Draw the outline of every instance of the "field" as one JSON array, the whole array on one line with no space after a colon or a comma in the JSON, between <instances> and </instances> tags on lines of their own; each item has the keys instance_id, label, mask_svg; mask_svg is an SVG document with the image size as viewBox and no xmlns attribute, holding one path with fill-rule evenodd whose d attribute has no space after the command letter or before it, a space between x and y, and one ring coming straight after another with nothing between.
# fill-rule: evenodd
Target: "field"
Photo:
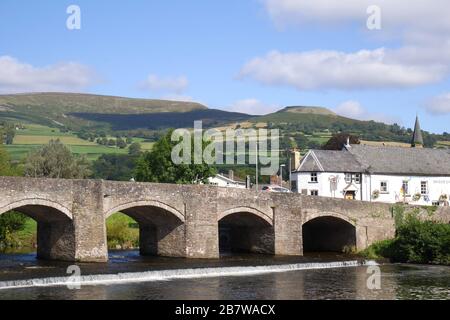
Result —
<instances>
[{"instance_id":1,"label":"field","mask_svg":"<svg viewBox=\"0 0 450 320\"><path fill-rule=\"evenodd\" d=\"M25 158L29 152L34 150L47 143L51 140L59 139L66 145L67 145L74 154L86 156L88 160L93 161L97 159L103 154L126 154L129 149L120 149L120 148L104 146L85 140L79 138L72 133L62 133L57 129L39 125L28 124L24 130L18 130L15 137L12 145L6 145L4 146L9 153L12 160L19 161ZM153 143L151 142L145 142L144 139L137 138L133 141L141 143L143 150L151 150Z\"/></svg>"}]
</instances>

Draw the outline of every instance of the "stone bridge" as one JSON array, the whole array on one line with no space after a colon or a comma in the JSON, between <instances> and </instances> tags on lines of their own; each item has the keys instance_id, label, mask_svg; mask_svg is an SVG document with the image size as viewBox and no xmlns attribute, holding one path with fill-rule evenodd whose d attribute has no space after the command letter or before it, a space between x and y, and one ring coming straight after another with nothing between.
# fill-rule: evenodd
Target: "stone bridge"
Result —
<instances>
[{"instance_id":1,"label":"stone bridge","mask_svg":"<svg viewBox=\"0 0 450 320\"><path fill-rule=\"evenodd\" d=\"M271 193L248 190L196 185L179 185L87 180L36 179L12 177L0 177L0 214L13 210L24 213L37 221L38 257L44 259L92 262L102 262L108 259L106 219L114 213L121 212L135 219L139 225L141 254L194 258L217 258L222 250L255 252L279 255L302 255L304 251L339 251L345 246L363 249L375 241L392 237L395 231L392 211L390 205L306 196L294 194Z\"/></svg>"}]
</instances>

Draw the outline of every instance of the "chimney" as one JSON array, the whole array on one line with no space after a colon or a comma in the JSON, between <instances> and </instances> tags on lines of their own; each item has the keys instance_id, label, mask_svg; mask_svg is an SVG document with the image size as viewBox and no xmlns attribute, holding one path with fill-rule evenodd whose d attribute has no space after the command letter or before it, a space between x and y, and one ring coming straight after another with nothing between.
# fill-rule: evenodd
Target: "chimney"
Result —
<instances>
[{"instance_id":1,"label":"chimney","mask_svg":"<svg viewBox=\"0 0 450 320\"><path fill-rule=\"evenodd\" d=\"M233 170L229 170L228 177L230 179L234 181L234 171Z\"/></svg>"},{"instance_id":2,"label":"chimney","mask_svg":"<svg viewBox=\"0 0 450 320\"><path fill-rule=\"evenodd\" d=\"M299 149L291 149L290 152L290 169L291 171L295 171L299 168L300 164L301 157Z\"/></svg>"}]
</instances>

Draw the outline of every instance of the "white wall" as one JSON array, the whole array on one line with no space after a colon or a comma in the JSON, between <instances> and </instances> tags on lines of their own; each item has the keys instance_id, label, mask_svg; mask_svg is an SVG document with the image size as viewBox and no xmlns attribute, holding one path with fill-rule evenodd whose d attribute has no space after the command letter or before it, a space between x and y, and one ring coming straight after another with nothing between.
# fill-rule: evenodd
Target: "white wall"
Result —
<instances>
[{"instance_id":1,"label":"white wall","mask_svg":"<svg viewBox=\"0 0 450 320\"><path fill-rule=\"evenodd\" d=\"M372 186L372 190L380 190L380 185L381 181L388 181L388 193L380 193L380 197L372 201L393 203L398 202L403 202L404 200L409 203L419 205L432 205L432 202L439 201L440 196L445 193L448 197L450 193L450 177L432 177L410 176L371 175ZM428 184L428 201L426 201L425 197L421 197L419 201L413 201L413 196L417 193L421 193L421 182L425 180ZM411 197L404 198L401 193L402 181L408 181L409 190L408 195Z\"/></svg>"},{"instance_id":2,"label":"white wall","mask_svg":"<svg viewBox=\"0 0 450 320\"><path fill-rule=\"evenodd\" d=\"M404 200L408 203L416 205L432 205L433 202L437 202L442 194L446 194L450 200L450 177L429 177L413 176L391 175L372 175L362 174L362 184L357 184L353 181L353 186L357 188L356 195L357 200L380 202L390 203L403 202ZM339 173L318 172L318 183L311 183L311 173L296 172L292 174L292 180L297 182L297 192L301 193L303 189L307 189L310 196L312 190L319 190L319 196L338 198L344 198L342 191L349 184L345 182L345 173ZM413 201L413 196L417 193L421 192L421 181L427 181L428 185L428 201L422 196L419 201ZM381 182L385 180L388 184L388 189L386 193L380 192L378 199L372 199L373 190L381 191ZM329 179L333 176L338 176L338 181L336 193L331 192ZM404 198L401 193L403 181L408 181L409 189L409 197Z\"/></svg>"},{"instance_id":3,"label":"white wall","mask_svg":"<svg viewBox=\"0 0 450 320\"><path fill-rule=\"evenodd\" d=\"M240 188L244 189L246 188L245 185L236 183L232 183L224 179L217 176L213 177L208 178L208 184L213 185L215 185L221 187L227 187Z\"/></svg>"},{"instance_id":4,"label":"white wall","mask_svg":"<svg viewBox=\"0 0 450 320\"><path fill-rule=\"evenodd\" d=\"M337 173L319 172L317 173L318 179L318 183L311 183L311 173L296 172L298 173L292 173L292 180L297 182L297 190L300 194L304 188L305 189L308 190L308 195L310 195L312 190L319 190L319 196L329 197L336 198L344 198L344 194L341 192L349 185L345 180L345 173ZM362 200L361 195L361 185L353 182L353 188L356 189L356 199ZM331 188L330 179L333 177L337 177L337 187L336 191L332 191Z\"/></svg>"}]
</instances>

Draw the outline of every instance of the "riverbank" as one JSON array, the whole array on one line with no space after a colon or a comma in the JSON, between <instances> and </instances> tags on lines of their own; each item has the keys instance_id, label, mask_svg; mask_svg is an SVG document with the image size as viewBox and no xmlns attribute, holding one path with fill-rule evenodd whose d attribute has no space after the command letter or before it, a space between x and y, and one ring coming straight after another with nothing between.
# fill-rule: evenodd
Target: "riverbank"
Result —
<instances>
[{"instance_id":1,"label":"riverbank","mask_svg":"<svg viewBox=\"0 0 450 320\"><path fill-rule=\"evenodd\" d=\"M391 260L393 262L422 264L445 265L450 265L450 225L446 224L429 221L423 221L414 216L410 215L399 221L396 230L396 237L392 239L376 242L360 253L364 257L368 259L378 259L383 258Z\"/></svg>"}]
</instances>

